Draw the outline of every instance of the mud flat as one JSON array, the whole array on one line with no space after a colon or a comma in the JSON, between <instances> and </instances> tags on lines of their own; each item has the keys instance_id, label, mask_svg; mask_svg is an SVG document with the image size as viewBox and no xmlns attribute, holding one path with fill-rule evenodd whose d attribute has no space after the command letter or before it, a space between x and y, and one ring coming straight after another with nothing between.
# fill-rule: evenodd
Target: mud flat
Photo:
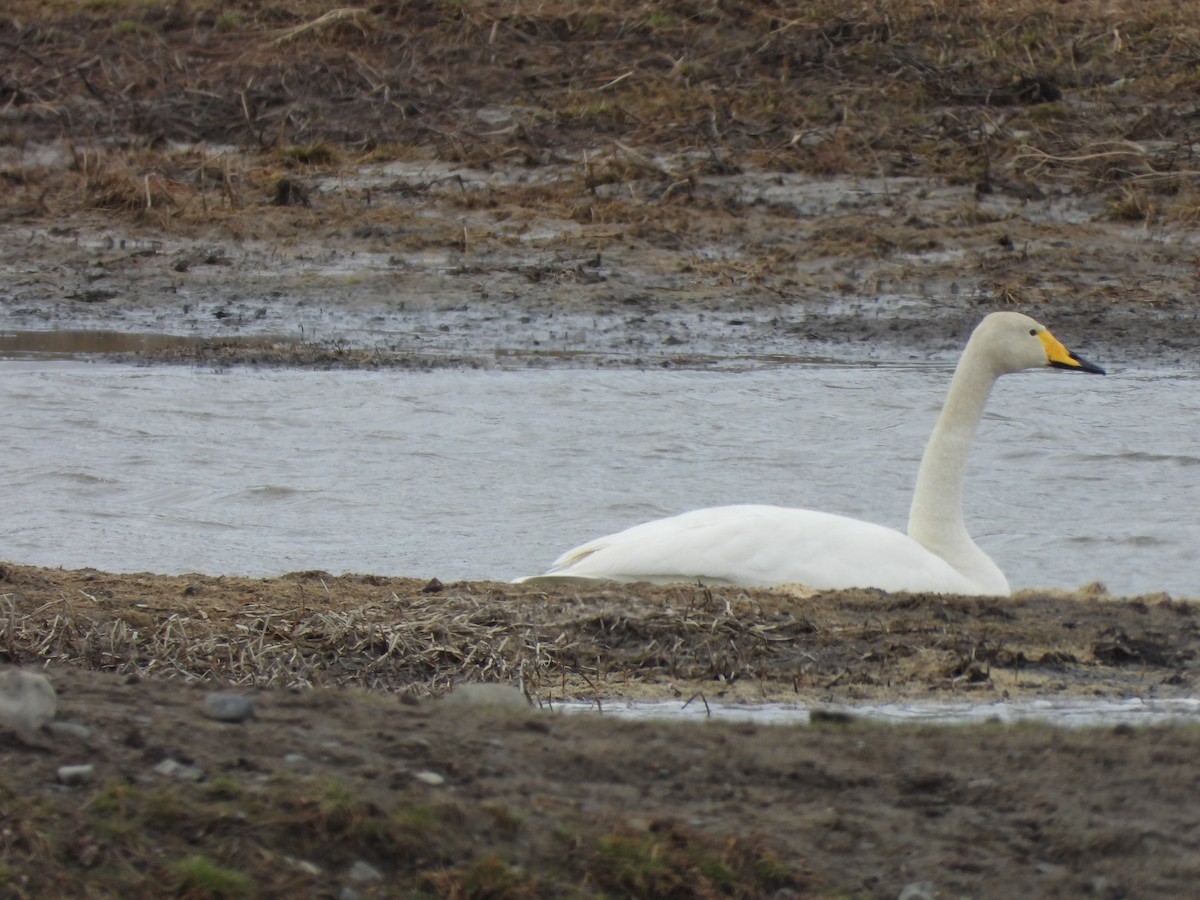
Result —
<instances>
[{"instance_id":1,"label":"mud flat","mask_svg":"<svg viewBox=\"0 0 1200 900\"><path fill-rule=\"evenodd\" d=\"M1196 217L1194 22L1167 4L1150 4L1118 23L1075 10L931 8L905 2L881 11L811 3L799 19L782 19L771 6L744 2L727 11L546 4L531 12L483 2L405 12L366 9L322 18L297 3L269 3L250 15L153 3L81 11L68 3L16 5L0 22L0 36L16 50L5 90L0 166L11 199L0 220L0 330L162 333L197 342L132 351L139 359L284 365L690 365L819 357L847 360L924 358L958 349L974 322L995 307L1027 310L1113 366L1188 364L1195 360Z\"/></svg>"}]
</instances>

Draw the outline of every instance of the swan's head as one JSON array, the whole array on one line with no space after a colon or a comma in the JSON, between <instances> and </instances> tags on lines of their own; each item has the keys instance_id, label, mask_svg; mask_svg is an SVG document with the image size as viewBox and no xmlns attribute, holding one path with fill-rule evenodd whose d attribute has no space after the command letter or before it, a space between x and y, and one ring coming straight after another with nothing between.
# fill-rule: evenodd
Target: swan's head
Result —
<instances>
[{"instance_id":1,"label":"swan's head","mask_svg":"<svg viewBox=\"0 0 1200 900\"><path fill-rule=\"evenodd\" d=\"M1014 312L997 312L986 316L973 333L968 345L989 359L996 374L1007 374L1047 366L1105 375L1104 369L1074 354L1052 335L1045 326L1028 316Z\"/></svg>"}]
</instances>

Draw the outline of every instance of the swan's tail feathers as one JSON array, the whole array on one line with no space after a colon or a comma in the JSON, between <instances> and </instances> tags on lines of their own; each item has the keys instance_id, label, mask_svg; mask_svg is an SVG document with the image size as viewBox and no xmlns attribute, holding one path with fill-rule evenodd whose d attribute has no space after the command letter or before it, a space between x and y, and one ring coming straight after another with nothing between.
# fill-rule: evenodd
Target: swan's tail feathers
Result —
<instances>
[{"instance_id":1,"label":"swan's tail feathers","mask_svg":"<svg viewBox=\"0 0 1200 900\"><path fill-rule=\"evenodd\" d=\"M594 541L567 551L554 561L548 571L540 575L528 576L516 579L513 583L534 583L544 585L573 585L598 584L612 581L612 578L603 576L572 574L565 571L596 552L599 548Z\"/></svg>"},{"instance_id":2,"label":"swan's tail feathers","mask_svg":"<svg viewBox=\"0 0 1200 900\"><path fill-rule=\"evenodd\" d=\"M545 586L574 586L578 587L603 584L611 581L611 579L597 576L557 574L553 573L548 573L539 575L527 576L515 579L513 583L530 584Z\"/></svg>"}]
</instances>

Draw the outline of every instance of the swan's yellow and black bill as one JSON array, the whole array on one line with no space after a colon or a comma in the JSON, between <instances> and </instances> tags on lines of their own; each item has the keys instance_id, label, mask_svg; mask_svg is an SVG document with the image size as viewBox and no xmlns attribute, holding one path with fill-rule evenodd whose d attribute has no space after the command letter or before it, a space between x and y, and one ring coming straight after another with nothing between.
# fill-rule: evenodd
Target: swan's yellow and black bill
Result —
<instances>
[{"instance_id":1,"label":"swan's yellow and black bill","mask_svg":"<svg viewBox=\"0 0 1200 900\"><path fill-rule=\"evenodd\" d=\"M1075 354L1069 350L1048 331L1042 331L1038 335L1046 351L1049 365L1053 367L1078 370L1089 373L1105 375L1106 371L1101 367Z\"/></svg>"}]
</instances>

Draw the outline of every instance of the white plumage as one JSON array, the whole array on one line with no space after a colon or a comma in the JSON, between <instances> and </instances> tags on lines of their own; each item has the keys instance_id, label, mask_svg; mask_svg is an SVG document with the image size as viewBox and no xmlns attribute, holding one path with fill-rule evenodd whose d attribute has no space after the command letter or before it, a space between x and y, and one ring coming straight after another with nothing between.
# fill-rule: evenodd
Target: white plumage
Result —
<instances>
[{"instance_id":1,"label":"white plumage","mask_svg":"<svg viewBox=\"0 0 1200 900\"><path fill-rule=\"evenodd\" d=\"M799 583L817 589L869 587L886 590L1007 596L1010 587L1000 568L969 538L963 517L962 500L966 459L993 384L1001 375L1047 366L1104 374L1102 369L1072 354L1038 322L1019 313L1002 312L988 315L973 332L957 367L943 408L922 458L906 534L880 525L822 512L765 505L737 505L701 509L642 524L584 544L563 554L545 574L518 580L541 583L609 581L694 582L762 587Z\"/></svg>"}]
</instances>

